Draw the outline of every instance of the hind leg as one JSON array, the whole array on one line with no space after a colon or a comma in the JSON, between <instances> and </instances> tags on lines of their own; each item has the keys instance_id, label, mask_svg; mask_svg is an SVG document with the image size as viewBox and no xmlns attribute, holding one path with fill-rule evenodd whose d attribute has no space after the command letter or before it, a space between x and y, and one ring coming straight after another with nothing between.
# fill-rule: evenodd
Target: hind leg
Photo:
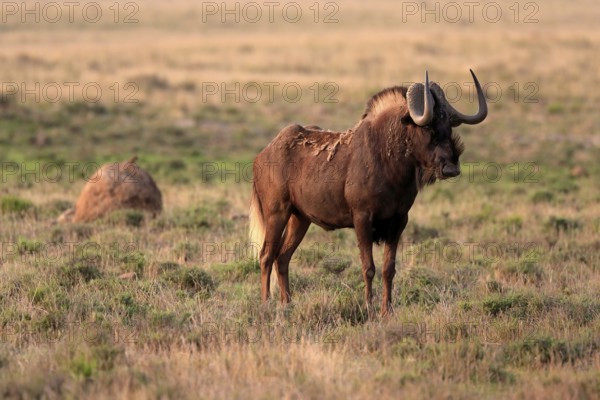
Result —
<instances>
[{"instance_id":1,"label":"hind leg","mask_svg":"<svg viewBox=\"0 0 600 400\"><path fill-rule=\"evenodd\" d=\"M278 254L284 230L290 214L289 210L279 210L267 217L265 227L266 227L265 238L260 253L261 281L261 299L263 302L268 300L270 293L270 279L273 263L277 254Z\"/></svg>"},{"instance_id":2,"label":"hind leg","mask_svg":"<svg viewBox=\"0 0 600 400\"><path fill-rule=\"evenodd\" d=\"M289 264L293 254L303 239L310 225L310 220L306 217L295 214L292 214L287 224L284 238L277 259L277 271L280 290L280 298L282 303L286 303L290 302L289 276L288 277Z\"/></svg>"}]
</instances>

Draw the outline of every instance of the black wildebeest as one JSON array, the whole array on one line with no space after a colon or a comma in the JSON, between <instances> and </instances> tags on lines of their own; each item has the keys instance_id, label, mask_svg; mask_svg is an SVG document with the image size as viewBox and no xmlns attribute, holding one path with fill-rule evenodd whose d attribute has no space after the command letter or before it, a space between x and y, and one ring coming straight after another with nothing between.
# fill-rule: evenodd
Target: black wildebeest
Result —
<instances>
[{"instance_id":1,"label":"black wildebeest","mask_svg":"<svg viewBox=\"0 0 600 400\"><path fill-rule=\"evenodd\" d=\"M424 84L416 83L408 87L392 87L379 92L369 100L365 113L355 127L345 132L326 131L314 126L291 125L283 129L271 143L255 158L253 188L250 215L250 236L253 243L260 245L261 297L264 302L269 298L271 267L276 264L281 299L284 303L290 301L288 270L292 255L302 240L310 224L314 223L328 230L343 228L355 228L365 284L365 298L368 307L372 299L372 281L375 274L375 267L372 254L373 243L384 242L383 287L382 315L391 311L391 297L392 281L395 274L395 259L400 236L408 221L408 213L420 188L436 181L460 175L459 158L464 149L458 134L452 133L452 128L463 124L478 124L487 117L487 106L484 93L475 75L471 70L478 96L479 110L475 115L463 115L450 105L439 85L429 81L427 72Z\"/></svg>"}]
</instances>

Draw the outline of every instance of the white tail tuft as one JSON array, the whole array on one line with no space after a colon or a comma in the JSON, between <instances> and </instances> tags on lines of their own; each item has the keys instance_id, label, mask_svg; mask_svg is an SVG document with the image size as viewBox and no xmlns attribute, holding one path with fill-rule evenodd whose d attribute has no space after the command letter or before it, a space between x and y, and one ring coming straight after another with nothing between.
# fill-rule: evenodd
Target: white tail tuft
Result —
<instances>
[{"instance_id":1,"label":"white tail tuft","mask_svg":"<svg viewBox=\"0 0 600 400\"><path fill-rule=\"evenodd\" d=\"M265 227L264 216L262 210L262 206L258 197L254 186L253 185L249 217L249 235L250 245L252 249L256 248L256 258L260 261L260 253L264 244L266 232ZM271 276L271 296L273 297L277 296L277 286L278 288L276 266L275 264Z\"/></svg>"},{"instance_id":2,"label":"white tail tuft","mask_svg":"<svg viewBox=\"0 0 600 400\"><path fill-rule=\"evenodd\" d=\"M259 257L263 244L265 236L265 228L260 201L258 198L254 185L253 184L249 218L249 238L251 247L257 249L257 258Z\"/></svg>"}]
</instances>

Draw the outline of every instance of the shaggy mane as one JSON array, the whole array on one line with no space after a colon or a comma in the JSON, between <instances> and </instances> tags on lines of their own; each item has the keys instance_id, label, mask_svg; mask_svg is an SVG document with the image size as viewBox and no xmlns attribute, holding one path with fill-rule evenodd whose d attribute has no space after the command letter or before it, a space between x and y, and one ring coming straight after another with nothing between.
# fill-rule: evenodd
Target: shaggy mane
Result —
<instances>
[{"instance_id":1,"label":"shaggy mane","mask_svg":"<svg viewBox=\"0 0 600 400\"><path fill-rule=\"evenodd\" d=\"M406 105L406 94L408 89L406 87L394 86L383 90L374 95L367 103L366 109L363 115L363 119L369 115L376 115L396 105Z\"/></svg>"}]
</instances>

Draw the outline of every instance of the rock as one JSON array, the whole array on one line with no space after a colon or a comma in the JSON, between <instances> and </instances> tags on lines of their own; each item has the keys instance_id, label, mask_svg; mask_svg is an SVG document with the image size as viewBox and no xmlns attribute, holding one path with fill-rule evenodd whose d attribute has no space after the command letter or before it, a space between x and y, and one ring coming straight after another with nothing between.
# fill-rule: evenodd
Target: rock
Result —
<instances>
[{"instance_id":1,"label":"rock","mask_svg":"<svg viewBox=\"0 0 600 400\"><path fill-rule=\"evenodd\" d=\"M118 209L134 209L150 212L154 217L162 211L162 196L160 191L151 176L145 171L135 164L138 157L134 157L128 161L120 163L113 163L104 165L89 178L78 199L74 210L68 210L59 217L59 222L89 222L102 217Z\"/></svg>"}]
</instances>

